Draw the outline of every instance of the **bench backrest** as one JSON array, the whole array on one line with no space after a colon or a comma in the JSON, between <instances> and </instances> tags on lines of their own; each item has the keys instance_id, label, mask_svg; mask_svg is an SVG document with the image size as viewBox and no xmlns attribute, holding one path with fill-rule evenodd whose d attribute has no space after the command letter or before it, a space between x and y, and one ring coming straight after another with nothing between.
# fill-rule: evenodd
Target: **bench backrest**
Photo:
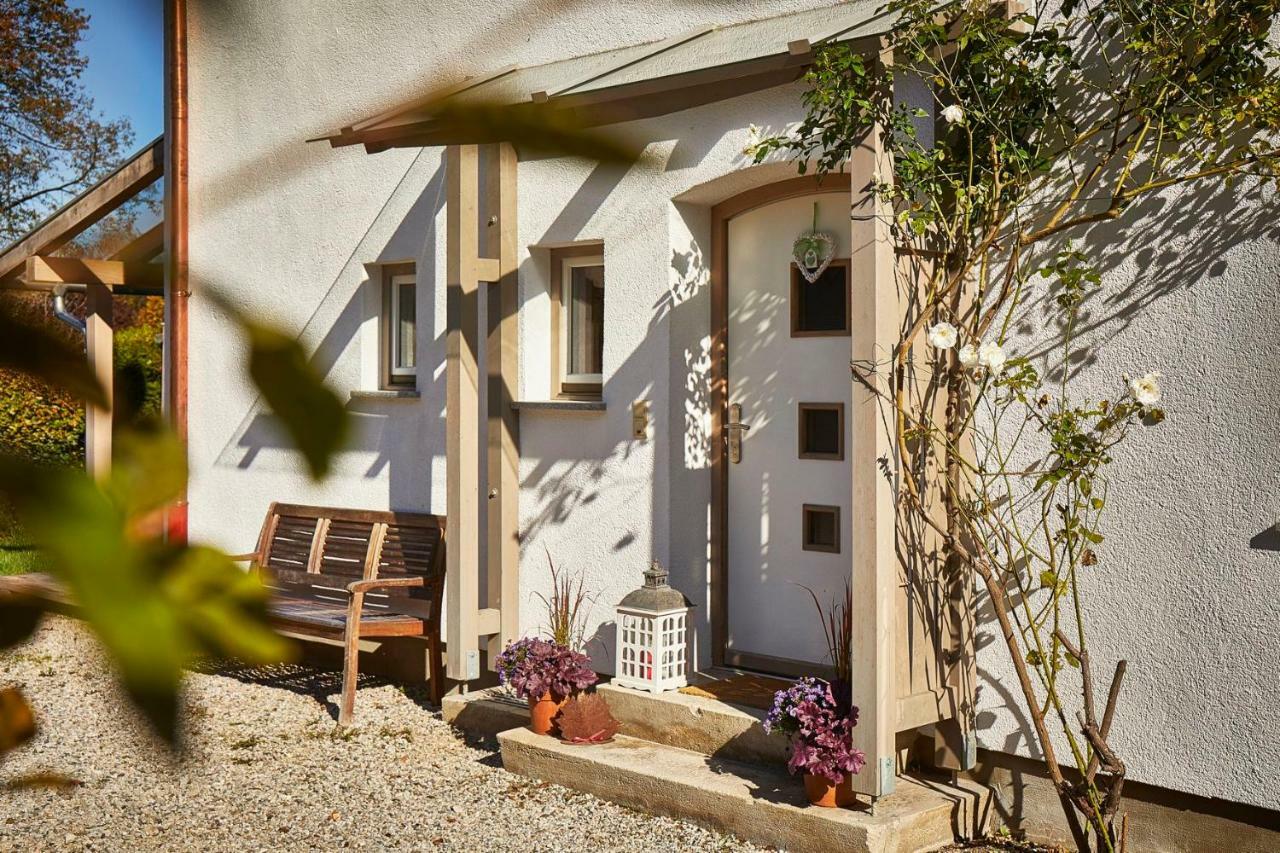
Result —
<instances>
[{"instance_id":1,"label":"bench backrest","mask_svg":"<svg viewBox=\"0 0 1280 853\"><path fill-rule=\"evenodd\" d=\"M366 610L411 614L438 623L445 576L445 519L425 513L366 510L272 503L264 522L257 548L259 566L267 571L266 583L285 592L336 601L342 598L341 590L353 580L421 576L425 581L422 587L380 589L365 595Z\"/></svg>"}]
</instances>

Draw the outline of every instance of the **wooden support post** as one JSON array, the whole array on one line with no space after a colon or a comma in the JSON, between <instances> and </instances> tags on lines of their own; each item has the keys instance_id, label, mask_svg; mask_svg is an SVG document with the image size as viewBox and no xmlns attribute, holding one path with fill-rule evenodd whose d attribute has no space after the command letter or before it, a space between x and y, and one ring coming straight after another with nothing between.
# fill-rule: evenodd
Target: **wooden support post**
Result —
<instances>
[{"instance_id":1,"label":"wooden support post","mask_svg":"<svg viewBox=\"0 0 1280 853\"><path fill-rule=\"evenodd\" d=\"M514 147L508 143L486 145L486 255L496 261L497 275L487 287L487 466L489 481L487 523L487 606L500 611L498 633L489 635L488 658L490 667L499 651L519 634L519 573L518 510L519 485L518 414L513 406L518 388L518 311L516 170L517 160Z\"/></svg>"},{"instance_id":2,"label":"wooden support post","mask_svg":"<svg viewBox=\"0 0 1280 853\"><path fill-rule=\"evenodd\" d=\"M479 503L478 390L478 284L476 273L478 254L478 151L476 145L453 145L446 149L447 219L447 384L446 407L447 435L447 651L446 674L461 683L477 679L480 673L478 642Z\"/></svg>"},{"instance_id":3,"label":"wooden support post","mask_svg":"<svg viewBox=\"0 0 1280 853\"><path fill-rule=\"evenodd\" d=\"M892 417L875 396L854 379L851 418L852 505L859 508L851 520L853 636L852 673L853 702L860 710L859 724L853 730L854 746L865 752L867 765L852 781L856 792L877 797L891 793L895 784L895 743L897 716L894 670L896 568L896 518L895 485L885 473L896 470ZM886 389L890 386L899 325L891 210L874 192L875 183L892 179L893 165L885 145L886 128L876 124L850 155L851 186L851 288L852 292L851 357L862 370L874 364L874 381ZM884 46L877 61L887 67L893 56ZM891 100L893 91L884 91L879 96Z\"/></svg>"},{"instance_id":4,"label":"wooden support post","mask_svg":"<svg viewBox=\"0 0 1280 853\"><path fill-rule=\"evenodd\" d=\"M85 454L87 471L97 480L103 481L110 472L112 448L113 358L113 317L112 294L109 286L94 284L86 288L86 313L85 320L86 354L90 368L106 392L108 406L104 408L88 405L86 411Z\"/></svg>"}]
</instances>

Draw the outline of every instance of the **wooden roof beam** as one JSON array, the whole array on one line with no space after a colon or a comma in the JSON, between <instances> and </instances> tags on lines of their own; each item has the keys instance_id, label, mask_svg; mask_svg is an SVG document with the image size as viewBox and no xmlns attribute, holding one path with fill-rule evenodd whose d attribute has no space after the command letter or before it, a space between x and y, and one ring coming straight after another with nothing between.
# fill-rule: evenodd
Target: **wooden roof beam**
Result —
<instances>
[{"instance_id":1,"label":"wooden roof beam","mask_svg":"<svg viewBox=\"0 0 1280 853\"><path fill-rule=\"evenodd\" d=\"M154 259L162 253L164 248L164 224L162 220L111 255L110 260L129 261L149 261Z\"/></svg>"},{"instance_id":2,"label":"wooden roof beam","mask_svg":"<svg viewBox=\"0 0 1280 853\"><path fill-rule=\"evenodd\" d=\"M0 282L16 280L29 257L53 251L83 232L163 175L163 136L155 140L101 181L83 192L54 213L31 232L0 255Z\"/></svg>"},{"instance_id":3,"label":"wooden roof beam","mask_svg":"<svg viewBox=\"0 0 1280 853\"><path fill-rule=\"evenodd\" d=\"M576 123L583 127L593 127L659 116L792 82L802 75L810 59L808 55L788 52L596 90L549 97L541 103L571 112ZM364 144L369 154L390 148L497 142L503 140L460 133L457 126L430 119L388 127L376 127L352 135L342 144ZM508 105L509 110L529 109L531 104L527 102ZM862 39L850 42L859 50Z\"/></svg>"},{"instance_id":4,"label":"wooden roof beam","mask_svg":"<svg viewBox=\"0 0 1280 853\"><path fill-rule=\"evenodd\" d=\"M162 265L141 261L106 260L49 256L32 256L27 259L22 279L28 289L49 289L62 284L106 286L115 293L148 293L161 294L163 290L163 269Z\"/></svg>"}]
</instances>

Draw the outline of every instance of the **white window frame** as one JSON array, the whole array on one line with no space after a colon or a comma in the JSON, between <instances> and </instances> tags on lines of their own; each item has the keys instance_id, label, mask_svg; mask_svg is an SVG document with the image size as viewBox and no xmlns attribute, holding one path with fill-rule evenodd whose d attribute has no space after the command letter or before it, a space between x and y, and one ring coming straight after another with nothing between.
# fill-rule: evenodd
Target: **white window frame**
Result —
<instances>
[{"instance_id":1,"label":"white window frame","mask_svg":"<svg viewBox=\"0 0 1280 853\"><path fill-rule=\"evenodd\" d=\"M388 281L389 318L386 343L387 372L393 382L397 380L403 383L416 382L417 373L416 358L416 333L417 329L416 292L416 273L393 274ZM397 364L401 350L400 329L400 288L407 285L414 286L415 311L414 316L414 366L407 367Z\"/></svg>"},{"instance_id":2,"label":"white window frame","mask_svg":"<svg viewBox=\"0 0 1280 853\"><path fill-rule=\"evenodd\" d=\"M560 374L562 383L576 385L603 385L603 373L585 374L570 374L569 369L569 355L572 344L570 337L570 322L572 291L572 271L577 268L588 267L604 267L604 256L598 255L564 257L561 262L560 305ZM600 317L603 328L604 317Z\"/></svg>"}]
</instances>

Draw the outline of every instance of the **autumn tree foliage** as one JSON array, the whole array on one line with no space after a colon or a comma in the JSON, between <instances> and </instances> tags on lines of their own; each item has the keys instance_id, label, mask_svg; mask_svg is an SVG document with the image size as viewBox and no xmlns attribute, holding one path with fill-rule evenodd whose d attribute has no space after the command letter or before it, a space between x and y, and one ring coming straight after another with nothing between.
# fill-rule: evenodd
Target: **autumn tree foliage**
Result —
<instances>
[{"instance_id":1,"label":"autumn tree foliage","mask_svg":"<svg viewBox=\"0 0 1280 853\"><path fill-rule=\"evenodd\" d=\"M108 121L95 112L93 99L86 93L80 77L88 62L80 50L80 41L90 19L82 10L69 7L66 0L0 0L0 244L10 243L51 211L114 167L133 143L133 133L127 119Z\"/></svg>"}]
</instances>

